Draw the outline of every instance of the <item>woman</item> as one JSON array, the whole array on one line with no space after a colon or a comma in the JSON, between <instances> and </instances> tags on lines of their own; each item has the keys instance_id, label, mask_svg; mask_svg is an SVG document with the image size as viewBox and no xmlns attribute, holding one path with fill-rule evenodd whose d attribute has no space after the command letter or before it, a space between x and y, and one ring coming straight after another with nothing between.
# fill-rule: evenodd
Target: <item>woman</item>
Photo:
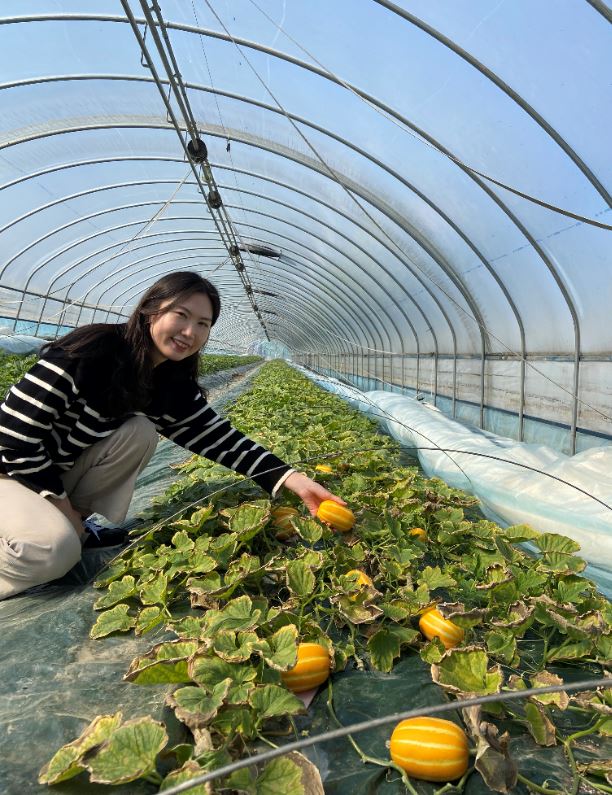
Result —
<instances>
[{"instance_id":1,"label":"woman","mask_svg":"<svg viewBox=\"0 0 612 795\"><path fill-rule=\"evenodd\" d=\"M0 600L33 586L60 577L79 561L86 533L83 522L91 513L100 513L113 523L125 520L137 476L153 455L159 433L192 452L207 457L253 479L274 497L283 486L300 497L313 515L323 499L341 500L233 428L209 406L197 382L199 355L220 312L219 294L212 284L193 272L178 272L163 277L145 292L126 324L92 324L73 331L43 348L41 358L19 383L12 387L0 411Z\"/></svg>"}]
</instances>

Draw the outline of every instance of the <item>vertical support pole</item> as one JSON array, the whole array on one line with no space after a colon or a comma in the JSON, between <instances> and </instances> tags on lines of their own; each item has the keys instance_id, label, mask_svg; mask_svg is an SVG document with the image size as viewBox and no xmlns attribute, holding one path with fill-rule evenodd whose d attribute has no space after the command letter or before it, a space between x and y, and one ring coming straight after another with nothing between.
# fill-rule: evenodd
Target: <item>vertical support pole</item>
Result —
<instances>
[{"instance_id":1,"label":"vertical support pole","mask_svg":"<svg viewBox=\"0 0 612 795\"><path fill-rule=\"evenodd\" d=\"M525 397L525 385L526 363L527 352L525 351L520 360L520 394L519 417L519 441L524 441L524 419Z\"/></svg>"},{"instance_id":2,"label":"vertical support pole","mask_svg":"<svg viewBox=\"0 0 612 795\"><path fill-rule=\"evenodd\" d=\"M485 363L486 359L485 354L485 349L484 334L481 343L481 379L480 388L480 411L479 420L480 428L484 428L484 414L485 392Z\"/></svg>"}]
</instances>

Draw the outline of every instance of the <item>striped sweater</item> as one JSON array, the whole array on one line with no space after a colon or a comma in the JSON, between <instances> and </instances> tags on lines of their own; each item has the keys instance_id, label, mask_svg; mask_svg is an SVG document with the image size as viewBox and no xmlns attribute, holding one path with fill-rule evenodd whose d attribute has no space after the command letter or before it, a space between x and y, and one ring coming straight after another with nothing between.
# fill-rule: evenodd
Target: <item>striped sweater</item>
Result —
<instances>
[{"instance_id":1,"label":"striped sweater","mask_svg":"<svg viewBox=\"0 0 612 795\"><path fill-rule=\"evenodd\" d=\"M155 368L153 392L150 403L144 411L134 411L118 417L105 416L101 409L105 404L100 398L113 380L112 368L117 366L117 357L126 348L115 326L109 333L109 356L77 360L56 349L45 354L10 391L0 407L0 473L10 476L43 496L62 498L67 496L60 475L70 469L85 449L113 432L131 416L138 414L148 417L161 435L190 451L206 457L250 478L273 495L293 470L276 456L234 428L210 407L195 383L185 380L177 382L167 379L172 363L167 362Z\"/></svg>"}]
</instances>

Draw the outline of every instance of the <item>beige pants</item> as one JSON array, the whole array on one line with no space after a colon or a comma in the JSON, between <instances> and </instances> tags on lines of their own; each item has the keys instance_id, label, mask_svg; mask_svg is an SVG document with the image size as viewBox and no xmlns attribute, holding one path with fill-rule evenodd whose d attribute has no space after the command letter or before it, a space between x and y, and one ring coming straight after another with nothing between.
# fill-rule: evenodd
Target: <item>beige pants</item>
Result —
<instances>
[{"instance_id":1,"label":"beige pants","mask_svg":"<svg viewBox=\"0 0 612 795\"><path fill-rule=\"evenodd\" d=\"M49 501L11 478L0 477L0 599L16 594L30 587L61 577L77 563L81 556L81 541L69 520ZM118 430L85 450L75 463L74 467L62 476L65 489L73 505L85 514L98 513L112 522L121 522L125 519L133 493L137 476L153 455L158 439L154 426L146 417L129 418Z\"/></svg>"}]
</instances>

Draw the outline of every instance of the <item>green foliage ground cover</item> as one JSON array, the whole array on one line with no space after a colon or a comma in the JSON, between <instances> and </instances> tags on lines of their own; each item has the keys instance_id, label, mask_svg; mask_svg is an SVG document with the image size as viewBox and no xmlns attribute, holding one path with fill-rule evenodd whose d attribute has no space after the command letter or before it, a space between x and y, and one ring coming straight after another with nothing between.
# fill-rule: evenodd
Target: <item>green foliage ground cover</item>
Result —
<instances>
[{"instance_id":1,"label":"green foliage ground cover","mask_svg":"<svg viewBox=\"0 0 612 795\"><path fill-rule=\"evenodd\" d=\"M281 734L290 740L304 710L301 701L283 687L280 674L295 664L297 641L318 641L329 648L338 681L348 664L368 687L369 670L384 678L401 659L411 658L427 669L448 700L602 675L612 657L612 607L580 573L585 567L572 540L519 525L505 530L483 518L467 519L475 500L406 464L395 441L377 432L375 424L280 362L263 366L250 391L237 400L229 413L234 424L343 496L358 516L353 532L341 535L308 516L292 495L282 501L301 511L293 521L294 538L281 544L271 516L273 506L253 483L197 456L181 466L182 476L152 508L148 528L99 578L98 617L90 634L96 638L119 632L167 632L146 654L134 660L124 678L140 686L172 688L166 703L188 730L186 741L170 749L165 726L149 717L123 723L120 711L96 718L77 740L60 750L41 773L41 782L55 783L88 771L91 781L116 785L142 777L163 789L251 753L255 742L271 744ZM532 698L464 713L463 721L476 752L475 764L460 783L439 787L410 781L385 759L371 759L354 743L355 752L368 764L385 766L412 793L461 793L474 777L481 777L488 791L564 795L571 792L612 792L612 765L609 752L612 732L612 699L609 691ZM304 784L306 774L317 778L304 757L275 759L262 769L246 768L215 784L214 791L282 795L323 791ZM465 630L463 644L446 652L437 639L428 643L418 631L418 616L433 604ZM562 748L564 767L530 782L511 747L528 739L532 755ZM359 589L351 569L362 569L374 584ZM519 544L528 540L538 548L538 555L528 555ZM416 525L428 531L424 542L409 534ZM328 690L328 713L335 715L331 686ZM333 472L324 475L314 467L329 463Z\"/></svg>"},{"instance_id":2,"label":"green foliage ground cover","mask_svg":"<svg viewBox=\"0 0 612 795\"><path fill-rule=\"evenodd\" d=\"M37 361L37 355L27 355L29 356L10 354L0 355L0 400L4 400L7 393L11 386L22 378L26 371Z\"/></svg>"},{"instance_id":3,"label":"green foliage ground cover","mask_svg":"<svg viewBox=\"0 0 612 795\"><path fill-rule=\"evenodd\" d=\"M5 396L12 385L20 380L28 369L37 361L38 355L23 355L8 354L0 356L0 400L4 400ZM200 377L221 371L261 361L261 357L252 356L202 354L199 369Z\"/></svg>"},{"instance_id":4,"label":"green foliage ground cover","mask_svg":"<svg viewBox=\"0 0 612 795\"><path fill-rule=\"evenodd\" d=\"M200 361L199 372L201 376L209 375L220 371L250 364L261 361L261 357L253 355L249 356L210 354L202 354Z\"/></svg>"}]
</instances>

